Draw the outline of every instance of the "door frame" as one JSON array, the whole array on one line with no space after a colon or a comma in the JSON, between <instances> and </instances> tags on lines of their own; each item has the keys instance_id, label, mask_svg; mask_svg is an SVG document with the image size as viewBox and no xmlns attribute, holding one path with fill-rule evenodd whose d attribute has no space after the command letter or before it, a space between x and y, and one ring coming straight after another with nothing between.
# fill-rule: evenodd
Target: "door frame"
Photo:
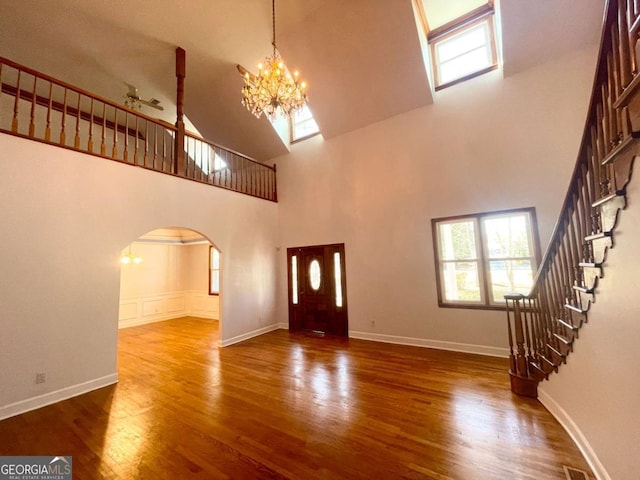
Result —
<instances>
[{"instance_id":1,"label":"door frame","mask_svg":"<svg viewBox=\"0 0 640 480\"><path fill-rule=\"evenodd\" d=\"M336 305L336 293L335 270L332 268L330 277L334 280L330 283L330 306L331 322L332 328L325 334L348 337L348 310L346 278L346 259L344 242L335 244L303 246L287 248L287 278L288 300L288 323L290 331L304 331L302 324L302 304L300 297L301 276L302 274L300 260L305 249L324 249L325 265L334 265L334 253L340 254L341 306ZM294 303L294 288L292 260L296 255L297 269L297 303Z\"/></svg>"}]
</instances>

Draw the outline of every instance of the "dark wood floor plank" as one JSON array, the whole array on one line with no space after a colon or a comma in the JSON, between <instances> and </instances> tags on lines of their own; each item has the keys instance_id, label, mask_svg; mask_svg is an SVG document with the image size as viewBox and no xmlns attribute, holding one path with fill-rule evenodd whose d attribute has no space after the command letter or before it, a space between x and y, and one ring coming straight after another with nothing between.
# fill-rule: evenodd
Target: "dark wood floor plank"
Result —
<instances>
[{"instance_id":1,"label":"dark wood floor plank","mask_svg":"<svg viewBox=\"0 0 640 480\"><path fill-rule=\"evenodd\" d=\"M525 480L564 479L563 464L589 471L588 466L566 433L538 401L513 396L509 389L506 360L344 338L327 338L277 331L219 350L217 321L187 318L125 329L119 332L119 384L0 422L0 455L72 455L75 479L191 478L198 479L396 479L520 479Z\"/></svg>"}]
</instances>

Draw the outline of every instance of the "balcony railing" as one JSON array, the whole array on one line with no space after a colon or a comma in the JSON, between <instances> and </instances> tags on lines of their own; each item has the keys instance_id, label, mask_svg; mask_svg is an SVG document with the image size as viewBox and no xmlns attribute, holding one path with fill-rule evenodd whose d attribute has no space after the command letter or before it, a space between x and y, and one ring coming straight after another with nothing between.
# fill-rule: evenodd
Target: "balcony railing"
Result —
<instances>
[{"instance_id":1,"label":"balcony railing","mask_svg":"<svg viewBox=\"0 0 640 480\"><path fill-rule=\"evenodd\" d=\"M272 201L277 201L275 167L263 164L241 154L217 145L185 130L181 121L174 126L160 119L156 119L6 59L0 56L0 131L89 154L219 187Z\"/></svg>"}]
</instances>

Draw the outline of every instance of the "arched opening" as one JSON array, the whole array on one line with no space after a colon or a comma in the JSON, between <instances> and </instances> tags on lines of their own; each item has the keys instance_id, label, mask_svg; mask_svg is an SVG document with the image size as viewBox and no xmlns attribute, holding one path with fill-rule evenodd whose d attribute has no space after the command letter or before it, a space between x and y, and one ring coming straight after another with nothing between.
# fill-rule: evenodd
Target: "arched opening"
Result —
<instances>
[{"instance_id":1,"label":"arched opening","mask_svg":"<svg viewBox=\"0 0 640 480\"><path fill-rule=\"evenodd\" d=\"M143 235L130 244L124 247L121 253L121 270L118 327L124 328L190 316L218 321L220 317L220 252L210 240L198 232L185 228L172 227L153 230Z\"/></svg>"}]
</instances>

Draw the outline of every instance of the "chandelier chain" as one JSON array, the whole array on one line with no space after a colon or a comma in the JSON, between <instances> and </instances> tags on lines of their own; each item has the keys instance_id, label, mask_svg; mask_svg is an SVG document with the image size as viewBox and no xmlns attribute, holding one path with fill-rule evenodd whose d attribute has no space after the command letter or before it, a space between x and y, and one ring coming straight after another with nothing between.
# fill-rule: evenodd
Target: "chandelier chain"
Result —
<instances>
[{"instance_id":1,"label":"chandelier chain","mask_svg":"<svg viewBox=\"0 0 640 480\"><path fill-rule=\"evenodd\" d=\"M275 6L275 0L272 0L272 44L275 52L276 48L276 27Z\"/></svg>"}]
</instances>

